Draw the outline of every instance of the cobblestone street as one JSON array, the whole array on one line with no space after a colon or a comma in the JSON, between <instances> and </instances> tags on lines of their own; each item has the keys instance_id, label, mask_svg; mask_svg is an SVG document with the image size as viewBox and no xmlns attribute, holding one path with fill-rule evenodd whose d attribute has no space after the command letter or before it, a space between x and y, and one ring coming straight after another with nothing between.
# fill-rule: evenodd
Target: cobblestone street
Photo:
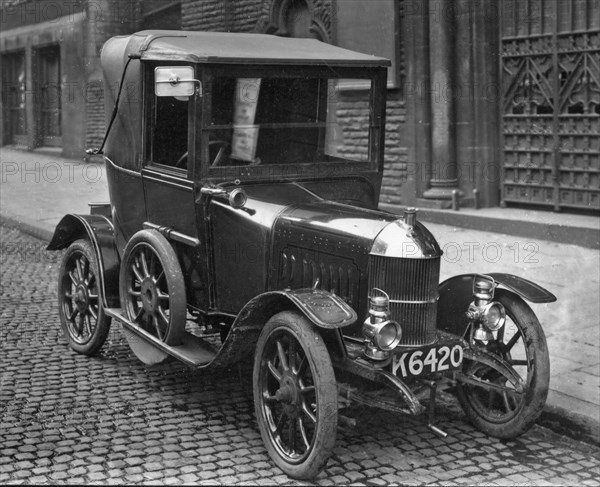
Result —
<instances>
[{"instance_id":1,"label":"cobblestone street","mask_svg":"<svg viewBox=\"0 0 600 487\"><path fill-rule=\"evenodd\" d=\"M187 484L255 484L302 485L306 483L291 480L272 464L263 445L254 417L250 362L219 373L197 372L177 363L147 367L132 355L118 327L114 325L106 345L96 357L89 358L68 349L61 333L56 306L56 276L60 254L44 251L45 243L2 225L0 229L1 254L0 383L0 483ZM314 483L321 485L441 484L446 485L600 485L600 449L559 435L537 425L517 441L503 442L476 432L453 401L439 408L438 425L448 432L448 438L440 439L427 429L421 418L411 418L367 408L353 408L343 413L357 420L356 426L340 425L334 455Z\"/></svg>"}]
</instances>

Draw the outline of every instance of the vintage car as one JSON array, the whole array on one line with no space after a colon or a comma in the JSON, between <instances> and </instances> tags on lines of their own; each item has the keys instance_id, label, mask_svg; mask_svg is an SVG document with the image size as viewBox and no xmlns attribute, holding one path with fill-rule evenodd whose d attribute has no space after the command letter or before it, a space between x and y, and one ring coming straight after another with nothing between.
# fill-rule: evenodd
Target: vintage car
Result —
<instances>
[{"instance_id":1,"label":"vintage car","mask_svg":"<svg viewBox=\"0 0 600 487\"><path fill-rule=\"evenodd\" d=\"M165 31L146 31L110 39L102 49L108 127L103 146L93 152L103 154L111 203L93 205L89 215L67 215L59 222L48 250L65 250L59 272L59 315L66 338L74 351L92 356L103 346L112 320L119 322L133 353L146 364L158 364L171 356L195 368L215 369L253 358L253 382L256 419L265 445L274 463L293 478L313 478L324 466L335 443L339 409L355 402L412 415L429 412L424 421L441 437L446 433L433 423L437 390L455 391L467 417L481 432L508 439L525 432L541 413L549 388L549 355L542 327L528 304L556 301L550 292L523 278L503 273L458 275L439 284L441 248L410 207L400 216L378 209L384 158L387 60L346 50L310 39L282 38L268 35Z\"/></svg>"}]
</instances>

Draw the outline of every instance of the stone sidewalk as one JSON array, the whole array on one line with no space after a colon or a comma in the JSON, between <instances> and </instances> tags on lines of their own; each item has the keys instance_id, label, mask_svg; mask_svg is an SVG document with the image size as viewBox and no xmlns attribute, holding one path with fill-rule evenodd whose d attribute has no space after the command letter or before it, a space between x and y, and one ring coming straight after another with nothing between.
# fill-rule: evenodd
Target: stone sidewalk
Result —
<instances>
[{"instance_id":1,"label":"stone sidewalk","mask_svg":"<svg viewBox=\"0 0 600 487\"><path fill-rule=\"evenodd\" d=\"M550 349L551 369L550 393L542 422L567 434L600 444L600 283L600 253L596 250L575 245L444 225L437 223L427 223L428 227L437 238L444 252L441 279L469 272L503 272L516 274L536 282L553 292L559 298L556 303L532 305L544 328ZM89 213L88 203L109 201L103 165L64 159L52 153L27 152L1 147L0 215L2 220L42 239L48 240L57 222L65 213ZM588 217L587 226L596 227L600 221L594 217ZM483 216L486 210L479 210Z\"/></svg>"}]
</instances>

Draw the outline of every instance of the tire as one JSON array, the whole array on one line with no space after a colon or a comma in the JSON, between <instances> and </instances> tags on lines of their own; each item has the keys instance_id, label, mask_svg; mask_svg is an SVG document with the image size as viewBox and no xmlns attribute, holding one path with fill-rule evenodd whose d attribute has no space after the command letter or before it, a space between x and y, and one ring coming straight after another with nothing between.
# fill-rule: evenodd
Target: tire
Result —
<instances>
[{"instance_id":1,"label":"tire","mask_svg":"<svg viewBox=\"0 0 600 487\"><path fill-rule=\"evenodd\" d=\"M458 384L457 389L458 399L465 413L473 425L486 434L504 439L512 439L526 432L534 423L542 412L548 394L550 373L549 356L545 335L535 314L523 299L511 292L502 289L496 290L495 297L506 309L506 324L497 332L503 345L497 345L496 341L488 343L487 348L508 361L522 378L525 385L523 394L485 390L480 387L468 384ZM462 371L472 373L478 377L503 385L507 380L485 365L467 361Z\"/></svg>"},{"instance_id":2,"label":"tire","mask_svg":"<svg viewBox=\"0 0 600 487\"><path fill-rule=\"evenodd\" d=\"M143 230L136 233L126 245L120 270L119 289L121 304L127 318L160 340L169 345L179 345L185 332L187 301L183 276L179 262L171 244L156 230Z\"/></svg>"},{"instance_id":3,"label":"tire","mask_svg":"<svg viewBox=\"0 0 600 487\"><path fill-rule=\"evenodd\" d=\"M292 478L301 479L313 479L325 465L335 443L337 428L337 386L329 353L319 333L307 319L296 312L284 311L275 315L267 322L258 340L253 370L254 398L256 417L263 441L270 456L276 465Z\"/></svg>"},{"instance_id":4,"label":"tire","mask_svg":"<svg viewBox=\"0 0 600 487\"><path fill-rule=\"evenodd\" d=\"M103 345L108 335L110 329L111 319L105 315L99 290L99 269L95 253L89 240L81 239L71 244L63 256L59 269L58 298L61 327L70 347L78 353L91 356L97 353Z\"/></svg>"}]
</instances>

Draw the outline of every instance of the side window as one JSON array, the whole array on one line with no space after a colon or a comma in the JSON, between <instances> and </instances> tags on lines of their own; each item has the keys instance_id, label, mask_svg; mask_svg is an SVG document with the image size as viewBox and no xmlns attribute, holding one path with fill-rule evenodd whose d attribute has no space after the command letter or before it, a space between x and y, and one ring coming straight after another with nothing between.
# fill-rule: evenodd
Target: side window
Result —
<instances>
[{"instance_id":1,"label":"side window","mask_svg":"<svg viewBox=\"0 0 600 487\"><path fill-rule=\"evenodd\" d=\"M148 145L149 151L147 157L149 162L182 169L187 169L188 134L188 118L189 107L191 103L190 98L184 97L156 96L154 89L154 72L152 72L150 90L149 116L147 122L149 140Z\"/></svg>"}]
</instances>

